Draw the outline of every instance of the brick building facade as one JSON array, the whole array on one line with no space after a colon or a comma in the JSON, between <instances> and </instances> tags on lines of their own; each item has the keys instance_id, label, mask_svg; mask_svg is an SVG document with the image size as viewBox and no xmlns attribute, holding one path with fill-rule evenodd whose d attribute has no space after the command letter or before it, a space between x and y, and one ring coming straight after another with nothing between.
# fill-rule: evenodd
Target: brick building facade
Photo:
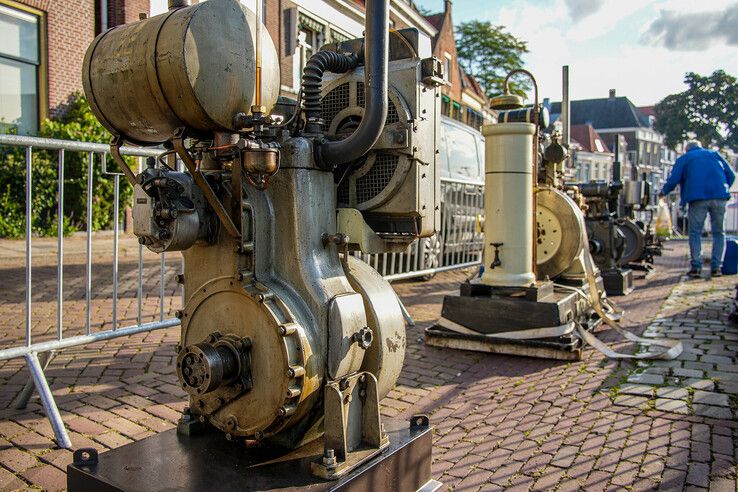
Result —
<instances>
[{"instance_id":1,"label":"brick building facade","mask_svg":"<svg viewBox=\"0 0 738 492\"><path fill-rule=\"evenodd\" d=\"M81 75L84 54L95 35L103 29L139 19L139 13L148 13L150 0L0 0L0 126L15 126L21 134L36 133L42 118L62 114L71 94L82 90Z\"/></svg>"},{"instance_id":2,"label":"brick building facade","mask_svg":"<svg viewBox=\"0 0 738 492\"><path fill-rule=\"evenodd\" d=\"M81 73L85 51L97 33L120 24L137 21L140 14L154 15L166 12L168 0L0 0L0 126L15 126L20 133L31 134L36 132L43 117L63 114L70 95L82 90ZM308 58L324 44L362 36L364 23L364 0L258 0L263 2L265 25L275 44L280 62L282 95L295 98L299 90L301 70ZM434 54L446 64L448 84L443 90L443 113L477 128L488 114L484 93L475 81L461 70L458 64L451 15L451 1L447 1L444 13L426 18L416 10L411 0L390 0L390 21L392 29L415 27L432 41ZM254 11L257 0L240 0Z\"/></svg>"},{"instance_id":3,"label":"brick building facade","mask_svg":"<svg viewBox=\"0 0 738 492\"><path fill-rule=\"evenodd\" d=\"M433 55L444 63L444 69L448 84L442 88L442 114L477 128L493 117L487 99L483 90L475 79L464 71L458 60L452 14L452 0L445 0L443 12L427 16L426 19L436 28L437 32L433 39Z\"/></svg>"}]
</instances>

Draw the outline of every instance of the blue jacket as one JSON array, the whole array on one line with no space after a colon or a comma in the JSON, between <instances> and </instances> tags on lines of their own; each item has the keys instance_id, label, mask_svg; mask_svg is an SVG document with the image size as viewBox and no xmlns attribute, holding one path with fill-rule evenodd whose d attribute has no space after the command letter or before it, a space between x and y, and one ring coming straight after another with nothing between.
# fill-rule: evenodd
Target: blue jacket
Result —
<instances>
[{"instance_id":1,"label":"blue jacket","mask_svg":"<svg viewBox=\"0 0 738 492\"><path fill-rule=\"evenodd\" d=\"M677 159L669 177L662 190L662 194L667 195L680 184L681 205L697 200L720 199L730 199L729 189L735 180L735 173L729 164L717 152L698 147L692 149Z\"/></svg>"}]
</instances>

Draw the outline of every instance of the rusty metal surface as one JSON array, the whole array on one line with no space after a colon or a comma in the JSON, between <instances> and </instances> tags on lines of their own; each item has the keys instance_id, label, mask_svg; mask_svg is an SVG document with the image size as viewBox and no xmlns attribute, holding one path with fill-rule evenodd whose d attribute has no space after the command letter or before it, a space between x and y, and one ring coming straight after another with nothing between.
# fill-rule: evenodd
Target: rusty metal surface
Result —
<instances>
[{"instance_id":1,"label":"rusty metal surface","mask_svg":"<svg viewBox=\"0 0 738 492\"><path fill-rule=\"evenodd\" d=\"M98 36L87 51L83 66L83 86L93 111L107 129L131 142L147 144L162 142L173 137L178 129L184 127L194 132L235 131L233 118L236 113L248 110L254 99L255 83L255 15L234 0L215 0L171 11L145 20L111 29ZM268 34L264 31L262 43L263 106L269 111L276 102L279 90L279 65L275 48Z\"/></svg>"}]
</instances>

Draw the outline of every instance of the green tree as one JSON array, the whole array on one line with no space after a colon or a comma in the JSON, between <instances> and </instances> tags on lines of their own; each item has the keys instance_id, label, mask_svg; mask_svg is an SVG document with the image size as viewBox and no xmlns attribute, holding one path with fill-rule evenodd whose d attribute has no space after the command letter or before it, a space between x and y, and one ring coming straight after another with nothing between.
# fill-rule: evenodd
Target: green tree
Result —
<instances>
[{"instance_id":1,"label":"green tree","mask_svg":"<svg viewBox=\"0 0 738 492\"><path fill-rule=\"evenodd\" d=\"M0 237L20 237L24 235L25 221L25 149L16 147L0 146L0 163L4 167L0 177ZM58 151L33 150L32 171L32 231L39 235L56 235L57 224ZM68 109L63 117L48 119L43 122L39 131L39 136L56 139L106 143L112 138L94 116L86 99L80 94L74 94L70 99ZM64 167L64 226L66 232L86 228L86 211L88 158L86 153L65 152ZM100 155L95 155L93 170L92 229L98 230L110 227L113 223L113 175L103 173ZM122 216L125 204L129 203L132 189L125 179L120 177L120 212ZM108 155L106 162L107 173L119 171Z\"/></svg>"},{"instance_id":2,"label":"green tree","mask_svg":"<svg viewBox=\"0 0 738 492\"><path fill-rule=\"evenodd\" d=\"M685 76L684 82L689 88L683 92L667 96L655 106L655 128L664 135L665 144L672 149L685 140L695 138L701 142L704 147L717 146L721 148L729 148L738 153L738 80L722 70L717 70L707 77L689 71Z\"/></svg>"},{"instance_id":3,"label":"green tree","mask_svg":"<svg viewBox=\"0 0 738 492\"><path fill-rule=\"evenodd\" d=\"M456 28L456 43L459 62L465 71L476 78L485 90L488 97L493 97L502 93L504 79L511 70L523 67L522 56L528 52L527 42L519 39L507 31L504 26L482 21L475 20L459 24ZM531 88L528 79L515 77L510 85L510 89L514 92L522 95Z\"/></svg>"}]
</instances>

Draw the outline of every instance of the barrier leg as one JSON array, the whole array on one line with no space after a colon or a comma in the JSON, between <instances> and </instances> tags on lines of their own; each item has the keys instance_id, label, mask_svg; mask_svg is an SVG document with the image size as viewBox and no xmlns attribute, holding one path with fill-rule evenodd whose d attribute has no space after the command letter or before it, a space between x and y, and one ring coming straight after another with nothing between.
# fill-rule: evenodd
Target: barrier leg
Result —
<instances>
[{"instance_id":1,"label":"barrier leg","mask_svg":"<svg viewBox=\"0 0 738 492\"><path fill-rule=\"evenodd\" d=\"M23 389L16 399L13 404L13 408L20 410L22 410L26 408L28 402L33 394L33 392L35 385L33 377L30 376ZM42 370L46 370L54 355L52 351L44 352L39 355L39 360Z\"/></svg>"},{"instance_id":2,"label":"barrier leg","mask_svg":"<svg viewBox=\"0 0 738 492\"><path fill-rule=\"evenodd\" d=\"M25 356L29 369L33 377L35 385L43 404L44 408L53 430L58 444L61 448L68 449L73 447L50 389L37 354L38 353L32 352Z\"/></svg>"}]
</instances>

